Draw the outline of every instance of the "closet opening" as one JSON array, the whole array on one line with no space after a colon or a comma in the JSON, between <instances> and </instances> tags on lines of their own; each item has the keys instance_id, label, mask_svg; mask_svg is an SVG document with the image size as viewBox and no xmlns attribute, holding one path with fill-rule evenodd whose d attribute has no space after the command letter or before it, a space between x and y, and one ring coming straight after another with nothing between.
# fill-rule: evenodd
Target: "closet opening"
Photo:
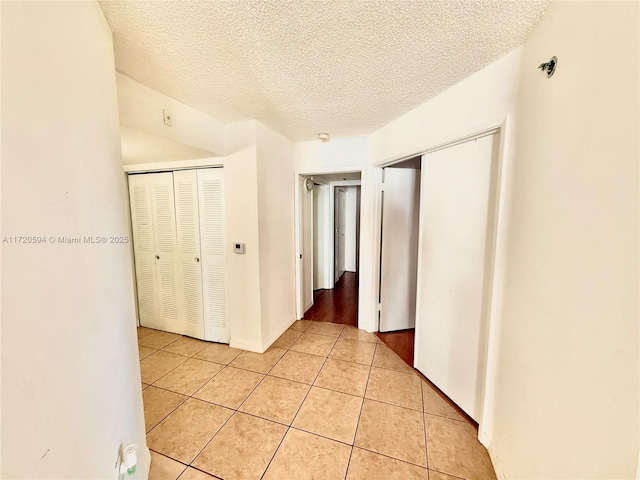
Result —
<instances>
[{"instance_id":1,"label":"closet opening","mask_svg":"<svg viewBox=\"0 0 640 480\"><path fill-rule=\"evenodd\" d=\"M220 343L229 343L230 339L227 303L224 194L223 168L200 168L148 173L132 173L128 175L138 318L141 326Z\"/></svg>"},{"instance_id":2,"label":"closet opening","mask_svg":"<svg viewBox=\"0 0 640 480\"><path fill-rule=\"evenodd\" d=\"M378 337L409 365L413 366L414 354L416 311L416 301L421 178L421 157L416 157L411 159L383 168L381 191L381 218L378 325Z\"/></svg>"}]
</instances>

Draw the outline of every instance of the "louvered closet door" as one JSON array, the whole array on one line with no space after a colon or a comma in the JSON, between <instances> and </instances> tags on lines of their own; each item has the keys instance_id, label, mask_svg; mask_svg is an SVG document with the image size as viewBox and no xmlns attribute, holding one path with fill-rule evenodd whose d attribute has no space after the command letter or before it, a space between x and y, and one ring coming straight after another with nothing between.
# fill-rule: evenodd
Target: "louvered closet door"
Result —
<instances>
[{"instance_id":1,"label":"louvered closet door","mask_svg":"<svg viewBox=\"0 0 640 480\"><path fill-rule=\"evenodd\" d=\"M179 292L180 302L182 306L180 313L183 323L183 334L204 339L203 305L202 296L202 277L200 245L200 235L197 174L196 170L174 171L174 187L177 235L178 263L178 270L181 282L181 288Z\"/></svg>"},{"instance_id":2,"label":"louvered closet door","mask_svg":"<svg viewBox=\"0 0 640 480\"><path fill-rule=\"evenodd\" d=\"M162 329L163 325L159 314L158 291L154 241L151 194L151 188L148 175L132 175L128 176L134 249L139 318L142 326L153 328Z\"/></svg>"},{"instance_id":3,"label":"louvered closet door","mask_svg":"<svg viewBox=\"0 0 640 480\"><path fill-rule=\"evenodd\" d=\"M152 211L154 227L156 268L157 272L159 316L163 324L163 330L181 334L183 330L183 326L179 316L181 309L178 292L180 288L180 282L178 272L178 260L173 182L173 173L164 173L148 174L151 188Z\"/></svg>"},{"instance_id":4,"label":"louvered closet door","mask_svg":"<svg viewBox=\"0 0 640 480\"><path fill-rule=\"evenodd\" d=\"M229 343L229 325L227 313L226 274L225 258L224 207L223 169L202 169L197 171L200 215L201 253L203 283L204 317L205 339L216 342Z\"/></svg>"}]
</instances>

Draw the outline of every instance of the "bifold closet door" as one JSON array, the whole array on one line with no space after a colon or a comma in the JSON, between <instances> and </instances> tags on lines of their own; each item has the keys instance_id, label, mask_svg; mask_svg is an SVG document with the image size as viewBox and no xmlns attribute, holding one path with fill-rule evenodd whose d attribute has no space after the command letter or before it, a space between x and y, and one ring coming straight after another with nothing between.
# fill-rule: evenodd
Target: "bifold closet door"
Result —
<instances>
[{"instance_id":1,"label":"bifold closet door","mask_svg":"<svg viewBox=\"0 0 640 480\"><path fill-rule=\"evenodd\" d=\"M223 170L219 168L197 170L200 224L201 253L205 339L222 343L229 343L230 336L227 312L227 298L225 254L225 230Z\"/></svg>"},{"instance_id":2,"label":"bifold closet door","mask_svg":"<svg viewBox=\"0 0 640 480\"><path fill-rule=\"evenodd\" d=\"M177 333L182 333L182 323L179 317L178 293L179 283L177 272L177 250L173 178L172 173L156 173L140 175L130 175L129 180L131 204L139 311L141 325Z\"/></svg>"},{"instance_id":3,"label":"bifold closet door","mask_svg":"<svg viewBox=\"0 0 640 480\"><path fill-rule=\"evenodd\" d=\"M470 416L478 421L481 412L485 365L492 253L493 249L496 171L498 158L498 134L492 134L422 156L422 176L420 253L418 281L418 302L416 318L416 350L415 366Z\"/></svg>"},{"instance_id":4,"label":"bifold closet door","mask_svg":"<svg viewBox=\"0 0 640 480\"><path fill-rule=\"evenodd\" d=\"M205 333L203 318L202 280L200 230L200 221L197 174L196 170L173 171L175 202L177 241L177 259L180 282L180 287L178 296L180 305L180 317L183 323L183 334L194 337L204 339Z\"/></svg>"}]
</instances>

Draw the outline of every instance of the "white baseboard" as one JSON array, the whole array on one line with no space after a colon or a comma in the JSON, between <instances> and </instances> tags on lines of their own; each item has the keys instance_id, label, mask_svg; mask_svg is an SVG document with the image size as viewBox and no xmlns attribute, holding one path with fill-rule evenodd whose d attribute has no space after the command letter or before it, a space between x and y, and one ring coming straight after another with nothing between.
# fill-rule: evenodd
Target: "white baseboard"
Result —
<instances>
[{"instance_id":1,"label":"white baseboard","mask_svg":"<svg viewBox=\"0 0 640 480\"><path fill-rule=\"evenodd\" d=\"M285 322L272 333L267 339L263 341L262 348L263 346L263 352L267 350L296 320L295 318L287 322Z\"/></svg>"}]
</instances>

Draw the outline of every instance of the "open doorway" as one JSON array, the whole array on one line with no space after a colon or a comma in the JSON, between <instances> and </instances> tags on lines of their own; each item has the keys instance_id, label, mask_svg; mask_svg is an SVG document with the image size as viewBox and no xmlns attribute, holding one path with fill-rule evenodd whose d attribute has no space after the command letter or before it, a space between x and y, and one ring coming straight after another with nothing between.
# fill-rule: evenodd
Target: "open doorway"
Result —
<instances>
[{"instance_id":1,"label":"open doorway","mask_svg":"<svg viewBox=\"0 0 640 480\"><path fill-rule=\"evenodd\" d=\"M383 168L383 175L381 193L381 220L378 327L378 336L408 364L413 366L414 354L419 226L420 204L421 158L417 157Z\"/></svg>"},{"instance_id":2,"label":"open doorway","mask_svg":"<svg viewBox=\"0 0 640 480\"><path fill-rule=\"evenodd\" d=\"M358 289L359 279L358 272L360 245L360 217L361 173L356 172L310 175L299 175L298 221L299 243L298 268L299 275L298 308L298 318L357 326L358 310Z\"/></svg>"}]
</instances>

